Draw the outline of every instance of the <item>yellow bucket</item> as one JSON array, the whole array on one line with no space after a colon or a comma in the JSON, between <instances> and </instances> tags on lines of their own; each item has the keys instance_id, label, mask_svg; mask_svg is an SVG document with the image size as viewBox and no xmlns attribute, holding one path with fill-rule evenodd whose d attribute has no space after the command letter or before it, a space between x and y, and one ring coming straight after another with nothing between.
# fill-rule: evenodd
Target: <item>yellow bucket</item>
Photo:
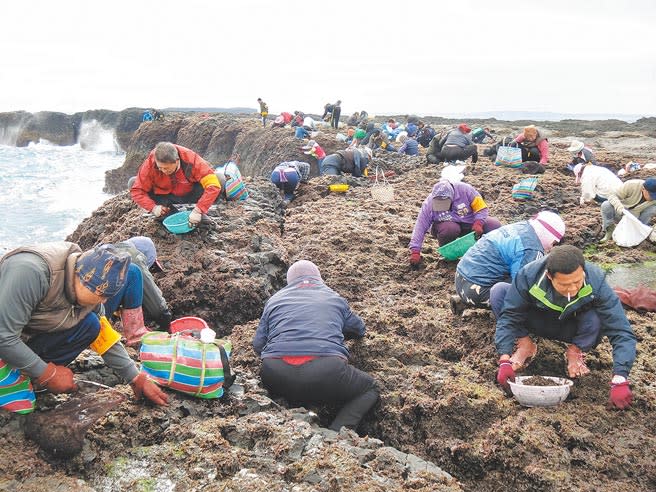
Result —
<instances>
[{"instance_id":1,"label":"yellow bucket","mask_svg":"<svg viewBox=\"0 0 656 492\"><path fill-rule=\"evenodd\" d=\"M350 185L346 184L333 184L328 186L328 189L333 192L344 192L348 191Z\"/></svg>"}]
</instances>

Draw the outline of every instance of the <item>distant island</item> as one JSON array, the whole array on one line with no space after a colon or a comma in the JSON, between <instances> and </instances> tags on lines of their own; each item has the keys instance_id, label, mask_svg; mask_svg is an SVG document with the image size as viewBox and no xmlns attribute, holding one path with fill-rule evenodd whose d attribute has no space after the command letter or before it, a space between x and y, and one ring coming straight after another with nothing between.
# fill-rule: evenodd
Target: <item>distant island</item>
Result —
<instances>
[{"instance_id":1,"label":"distant island","mask_svg":"<svg viewBox=\"0 0 656 492\"><path fill-rule=\"evenodd\" d=\"M254 108L241 107L221 108L208 107L204 108L194 108L172 107L167 107L159 110L166 112L189 112L212 113L229 113L233 114L248 113L254 113L259 111Z\"/></svg>"}]
</instances>

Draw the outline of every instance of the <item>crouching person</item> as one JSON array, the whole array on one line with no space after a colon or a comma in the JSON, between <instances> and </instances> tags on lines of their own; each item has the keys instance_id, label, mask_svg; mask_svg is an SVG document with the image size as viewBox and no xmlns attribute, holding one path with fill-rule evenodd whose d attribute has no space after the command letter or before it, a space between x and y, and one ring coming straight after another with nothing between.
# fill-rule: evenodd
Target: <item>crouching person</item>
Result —
<instances>
[{"instance_id":1,"label":"crouching person","mask_svg":"<svg viewBox=\"0 0 656 492\"><path fill-rule=\"evenodd\" d=\"M345 338L360 338L364 336L365 328L363 320L351 311L346 300L324 284L318 268L310 261L302 260L292 264L287 273L287 286L271 297L266 304L253 340L254 351L262 358L261 376L264 386L273 393L294 402L321 403L344 403L329 428L338 431L342 426L355 430L364 416L377 402L379 395L374 379L368 374L348 364L349 353L344 343Z\"/></svg>"},{"instance_id":2,"label":"crouching person","mask_svg":"<svg viewBox=\"0 0 656 492\"><path fill-rule=\"evenodd\" d=\"M505 390L509 390L508 380L514 381L516 371L522 370L537 353L537 346L531 339L530 335L562 341L568 344L565 355L568 376L574 378L583 376L591 372L585 363L585 353L597 346L603 337L607 337L612 347L613 361L613 374L610 384L610 401L616 408L623 409L630 407L632 397L628 377L636 356L636 338L618 297L605 280L605 275L599 267L584 260L581 250L571 245L555 246L547 257L529 263L518 272L512 283L498 283L491 289L490 304L497 320L495 338L496 347L499 355L497 381Z\"/></svg>"},{"instance_id":3,"label":"crouching person","mask_svg":"<svg viewBox=\"0 0 656 492\"><path fill-rule=\"evenodd\" d=\"M102 356L106 364L125 380L130 382L136 397L144 396L156 404L163 405L167 403L167 395L141 372L130 358L120 341L120 335L113 331L108 322L102 322L95 311L100 305L119 293L124 285L131 262L129 255L119 253L112 245L102 245L83 253L77 244L66 242L56 242L30 247L22 247L7 253L0 261L0 387L0 407L13 412L28 413L34 409L34 387L56 393L69 393L77 390L72 371L67 366L89 345Z\"/></svg>"}]
</instances>

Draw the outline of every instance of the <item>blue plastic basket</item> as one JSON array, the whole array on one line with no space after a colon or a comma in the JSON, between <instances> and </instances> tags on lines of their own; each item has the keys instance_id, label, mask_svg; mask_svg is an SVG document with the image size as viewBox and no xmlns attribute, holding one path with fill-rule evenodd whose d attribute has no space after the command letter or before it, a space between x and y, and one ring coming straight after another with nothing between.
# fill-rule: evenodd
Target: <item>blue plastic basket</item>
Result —
<instances>
[{"instance_id":1,"label":"blue plastic basket","mask_svg":"<svg viewBox=\"0 0 656 492\"><path fill-rule=\"evenodd\" d=\"M190 211L183 211L171 215L165 219L164 218L163 224L169 232L176 234L182 234L187 233L193 230L195 228L189 226L189 219Z\"/></svg>"}]
</instances>

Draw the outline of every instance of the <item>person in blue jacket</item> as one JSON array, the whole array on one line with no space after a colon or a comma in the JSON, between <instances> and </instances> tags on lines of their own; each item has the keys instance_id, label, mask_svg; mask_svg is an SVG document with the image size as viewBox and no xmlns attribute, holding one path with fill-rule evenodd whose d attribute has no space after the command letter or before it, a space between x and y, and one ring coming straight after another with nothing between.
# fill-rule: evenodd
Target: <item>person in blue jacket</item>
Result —
<instances>
[{"instance_id":1,"label":"person in blue jacket","mask_svg":"<svg viewBox=\"0 0 656 492\"><path fill-rule=\"evenodd\" d=\"M307 403L344 403L329 428L338 431L344 426L355 430L363 417L377 402L379 395L374 379L368 374L348 364L349 352L344 343L344 338L362 338L366 332L363 320L351 311L346 300L324 284L317 266L310 261L301 260L294 263L287 272L287 286L275 294L267 301L253 340L254 351L262 358L261 377L264 386L274 394L282 396L292 402Z\"/></svg>"},{"instance_id":2,"label":"person in blue jacket","mask_svg":"<svg viewBox=\"0 0 656 492\"><path fill-rule=\"evenodd\" d=\"M508 381L514 381L516 371L520 370L537 353L537 347L531 339L530 334L567 343L566 355L568 375L573 378L585 375L590 372L584 361L585 353L597 346L603 337L607 337L612 347L613 361L613 376L611 380L610 401L616 408L623 409L630 407L632 397L628 377L636 356L636 338L618 297L605 280L605 274L598 266L585 261L581 250L571 245L555 246L547 257L529 263L519 271L511 284L497 283L491 291L490 301L496 320L495 345L500 358L497 381L507 392L509 388ZM516 341L517 349L511 354Z\"/></svg>"},{"instance_id":3,"label":"person in blue jacket","mask_svg":"<svg viewBox=\"0 0 656 492\"><path fill-rule=\"evenodd\" d=\"M496 283L512 281L520 268L530 262L542 257L551 250L553 246L561 240L565 232L565 225L559 215L550 211L542 211L528 220L506 225L485 234L466 252L457 265L455 280L456 295L451 296L450 301L451 311L459 315L466 306L489 307L490 290Z\"/></svg>"}]
</instances>

